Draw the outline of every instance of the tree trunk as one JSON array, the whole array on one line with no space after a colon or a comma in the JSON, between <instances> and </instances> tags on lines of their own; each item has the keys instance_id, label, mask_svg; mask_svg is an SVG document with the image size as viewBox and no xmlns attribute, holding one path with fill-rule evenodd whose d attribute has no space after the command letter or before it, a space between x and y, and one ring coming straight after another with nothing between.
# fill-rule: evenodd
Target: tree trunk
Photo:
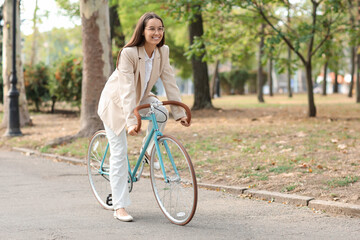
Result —
<instances>
[{"instance_id":1,"label":"tree trunk","mask_svg":"<svg viewBox=\"0 0 360 240\"><path fill-rule=\"evenodd\" d=\"M264 33L265 25L263 22L261 25L260 34L261 36L259 46L258 66L257 81L257 94L258 100L261 104L262 103L264 102L263 93L263 73L262 62L261 60L264 53Z\"/></svg>"},{"instance_id":2,"label":"tree trunk","mask_svg":"<svg viewBox=\"0 0 360 240\"><path fill-rule=\"evenodd\" d=\"M2 50L3 64L2 74L3 78L3 90L4 114L2 123L0 128L6 128L9 123L9 105L8 92L10 89L10 80L12 69L12 36L13 38L12 29L13 7L13 0L5 0L3 7L3 18L4 22L3 35L3 46ZM20 21L19 0L17 0L17 9L16 30L17 28L16 37L16 62L17 84L17 88L19 91L19 109L20 127L27 125L31 125L31 121L27 106L26 94L25 91L23 73L21 58L21 50Z\"/></svg>"},{"instance_id":3,"label":"tree trunk","mask_svg":"<svg viewBox=\"0 0 360 240\"><path fill-rule=\"evenodd\" d=\"M311 117L316 117L316 109L314 101L313 87L312 76L312 69L311 62L305 65L306 71L306 76L308 95L308 116Z\"/></svg>"},{"instance_id":4,"label":"tree trunk","mask_svg":"<svg viewBox=\"0 0 360 240\"><path fill-rule=\"evenodd\" d=\"M357 46L357 68L356 89L356 103L360 103L360 46ZM358 0L357 3L358 10L357 12L358 28L360 25L360 0Z\"/></svg>"},{"instance_id":5,"label":"tree trunk","mask_svg":"<svg viewBox=\"0 0 360 240\"><path fill-rule=\"evenodd\" d=\"M288 47L288 57L287 74L287 78L288 96L290 98L292 98L291 79L291 58L292 58L291 54L291 50L289 46ZM290 3L288 2L287 19L288 26L290 26L291 21L290 14Z\"/></svg>"},{"instance_id":6,"label":"tree trunk","mask_svg":"<svg viewBox=\"0 0 360 240\"><path fill-rule=\"evenodd\" d=\"M327 74L328 60L326 60L324 67L324 73L323 84L323 88L322 95L325 96L327 95Z\"/></svg>"},{"instance_id":7,"label":"tree trunk","mask_svg":"<svg viewBox=\"0 0 360 240\"><path fill-rule=\"evenodd\" d=\"M194 104L192 108L194 110L209 108L213 108L211 101L210 91L209 87L209 83L208 70L207 63L202 61L203 55L199 56L194 55L191 59L193 71L194 85ZM198 10L194 15L194 17L189 25L190 45L194 44L194 37L201 37L203 34L203 23L200 9L202 8L198 5L193 5L192 8ZM202 48L206 48L203 45Z\"/></svg>"},{"instance_id":8,"label":"tree trunk","mask_svg":"<svg viewBox=\"0 0 360 240\"><path fill-rule=\"evenodd\" d=\"M211 98L213 99L215 95L218 97L220 97L219 84L218 68L219 66L219 60L217 60L215 64L215 67L213 75L211 81Z\"/></svg>"},{"instance_id":9,"label":"tree trunk","mask_svg":"<svg viewBox=\"0 0 360 240\"><path fill-rule=\"evenodd\" d=\"M356 103L360 103L360 54L357 54L357 69L356 86ZM359 12L360 10L360 0L359 2ZM358 53L360 50L360 46L358 49Z\"/></svg>"},{"instance_id":10,"label":"tree trunk","mask_svg":"<svg viewBox=\"0 0 360 240\"><path fill-rule=\"evenodd\" d=\"M36 0L35 3L35 8L33 18L33 31L32 48L30 60L30 66L32 66L36 64L37 45L38 32L37 25L37 16L38 4L38 0Z\"/></svg>"},{"instance_id":11,"label":"tree trunk","mask_svg":"<svg viewBox=\"0 0 360 240\"><path fill-rule=\"evenodd\" d=\"M273 61L272 57L270 57L268 67L268 74L269 90L269 95L272 96L273 96L273 80L272 75Z\"/></svg>"},{"instance_id":12,"label":"tree trunk","mask_svg":"<svg viewBox=\"0 0 360 240\"><path fill-rule=\"evenodd\" d=\"M351 77L351 81L350 83L348 97L350 97L351 99L352 95L353 88L354 82L355 66L356 47L351 47L351 73L350 71Z\"/></svg>"},{"instance_id":13,"label":"tree trunk","mask_svg":"<svg viewBox=\"0 0 360 240\"><path fill-rule=\"evenodd\" d=\"M291 79L291 57L292 59L291 54L291 50L288 46L288 58L287 75L287 81L288 93L288 97L291 98L292 96Z\"/></svg>"},{"instance_id":14,"label":"tree trunk","mask_svg":"<svg viewBox=\"0 0 360 240\"><path fill-rule=\"evenodd\" d=\"M336 68L335 75L334 84L333 91L334 93L338 93L338 71Z\"/></svg>"},{"instance_id":15,"label":"tree trunk","mask_svg":"<svg viewBox=\"0 0 360 240\"><path fill-rule=\"evenodd\" d=\"M118 52L125 44L125 37L123 33L121 24L120 19L118 13L118 3L116 2L117 3L109 7L109 11L110 31L110 35L112 50L115 51L115 55L116 57ZM116 66L114 64L113 60L115 59L111 58L111 66L112 66L111 70L114 70Z\"/></svg>"},{"instance_id":16,"label":"tree trunk","mask_svg":"<svg viewBox=\"0 0 360 240\"><path fill-rule=\"evenodd\" d=\"M80 14L82 22L82 37L83 59L82 99L81 100L81 114L80 121L81 127L80 132L76 135L87 137L92 135L96 130L103 129L103 125L97 113L98 103L102 90L107 80L111 73L111 68L110 63L111 59L110 42L110 35L109 14L108 1L86 0L80 0Z\"/></svg>"}]
</instances>

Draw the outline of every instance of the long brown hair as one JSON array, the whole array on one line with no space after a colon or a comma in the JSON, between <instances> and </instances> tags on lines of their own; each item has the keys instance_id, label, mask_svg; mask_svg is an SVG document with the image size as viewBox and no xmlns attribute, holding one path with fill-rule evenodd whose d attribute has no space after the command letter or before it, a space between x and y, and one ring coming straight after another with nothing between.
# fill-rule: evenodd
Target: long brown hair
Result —
<instances>
[{"instance_id":1,"label":"long brown hair","mask_svg":"<svg viewBox=\"0 0 360 240\"><path fill-rule=\"evenodd\" d=\"M144 14L139 19L133 34L129 42L119 51L117 59L116 68L118 67L118 64L121 52L124 48L128 47L139 46L143 46L145 43L145 38L143 34L147 23L150 19L154 19L155 18L161 21L161 22L164 28L163 20L156 14L152 12L148 12ZM157 45L157 47L162 47L165 43L165 31L163 34L162 40Z\"/></svg>"}]
</instances>

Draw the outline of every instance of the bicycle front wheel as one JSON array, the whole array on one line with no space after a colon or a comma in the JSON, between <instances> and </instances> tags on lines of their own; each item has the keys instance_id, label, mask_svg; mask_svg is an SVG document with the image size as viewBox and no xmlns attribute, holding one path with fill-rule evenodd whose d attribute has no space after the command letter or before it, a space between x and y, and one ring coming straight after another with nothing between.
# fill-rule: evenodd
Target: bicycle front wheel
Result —
<instances>
[{"instance_id":1,"label":"bicycle front wheel","mask_svg":"<svg viewBox=\"0 0 360 240\"><path fill-rule=\"evenodd\" d=\"M110 153L110 149L108 149L108 142L105 131L97 131L91 139L88 149L87 161L88 175L91 187L95 197L102 207L109 210L113 210L111 195L111 190L109 178L110 162L109 164Z\"/></svg>"},{"instance_id":2,"label":"bicycle front wheel","mask_svg":"<svg viewBox=\"0 0 360 240\"><path fill-rule=\"evenodd\" d=\"M150 174L152 187L157 201L160 208L166 217L173 223L179 225L184 225L190 222L193 217L194 216L197 204L197 183L194 169L189 156L182 144L173 137L164 135L164 136L159 137L158 141L160 149L160 154L163 165L162 167L159 160L159 156L154 145L151 154ZM160 169L158 166L160 163Z\"/></svg>"}]
</instances>

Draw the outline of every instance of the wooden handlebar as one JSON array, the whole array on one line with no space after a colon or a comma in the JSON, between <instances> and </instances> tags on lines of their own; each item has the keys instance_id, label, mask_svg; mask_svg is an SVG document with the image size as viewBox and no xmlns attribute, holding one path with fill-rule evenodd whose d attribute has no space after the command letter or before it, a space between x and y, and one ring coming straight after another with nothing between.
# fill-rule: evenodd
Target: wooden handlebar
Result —
<instances>
[{"instance_id":1,"label":"wooden handlebar","mask_svg":"<svg viewBox=\"0 0 360 240\"><path fill-rule=\"evenodd\" d=\"M165 105L175 105L184 108L187 116L187 121L190 125L191 119L191 112L188 106L183 103L176 101L163 101L162 104ZM139 113L139 112L141 109L150 108L150 104L143 104L145 105L141 105L137 106L134 110L134 113L137 119L138 124L135 130L137 132L139 132L141 128L141 117Z\"/></svg>"}]
</instances>

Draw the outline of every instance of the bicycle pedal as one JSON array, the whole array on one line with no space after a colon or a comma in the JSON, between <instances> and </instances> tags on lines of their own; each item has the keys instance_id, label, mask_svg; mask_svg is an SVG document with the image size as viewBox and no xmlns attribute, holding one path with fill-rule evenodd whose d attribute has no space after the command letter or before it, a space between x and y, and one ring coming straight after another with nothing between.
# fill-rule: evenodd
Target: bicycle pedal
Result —
<instances>
[{"instance_id":1,"label":"bicycle pedal","mask_svg":"<svg viewBox=\"0 0 360 240\"><path fill-rule=\"evenodd\" d=\"M108 206L112 206L112 194L110 194L107 196L106 203Z\"/></svg>"}]
</instances>

